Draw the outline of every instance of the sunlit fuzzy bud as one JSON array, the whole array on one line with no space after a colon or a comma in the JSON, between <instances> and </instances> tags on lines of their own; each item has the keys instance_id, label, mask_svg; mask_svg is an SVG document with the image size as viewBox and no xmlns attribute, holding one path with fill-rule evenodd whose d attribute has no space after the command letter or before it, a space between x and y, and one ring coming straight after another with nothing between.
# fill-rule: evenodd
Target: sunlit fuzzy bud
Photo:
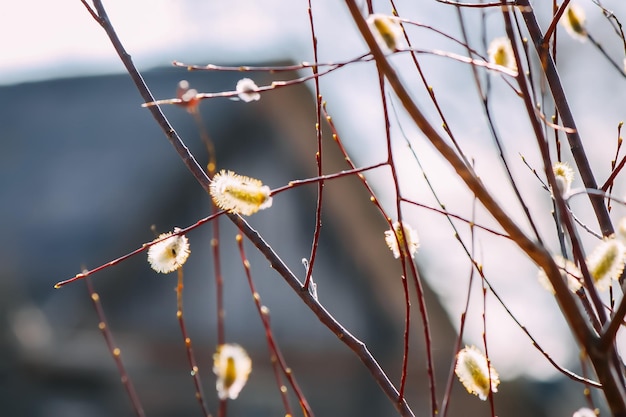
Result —
<instances>
[{"instance_id":1,"label":"sunlit fuzzy bud","mask_svg":"<svg viewBox=\"0 0 626 417\"><path fill-rule=\"evenodd\" d=\"M214 176L210 185L210 193L216 206L222 209L235 213L246 215L255 214L258 210L267 208L272 205L272 198L270 195L270 188L264 185L259 180L239 175L231 171L222 170Z\"/></svg>"},{"instance_id":2,"label":"sunlit fuzzy bud","mask_svg":"<svg viewBox=\"0 0 626 417\"><path fill-rule=\"evenodd\" d=\"M457 353L457 361L455 369L455 373L468 392L477 396L483 401L487 399L490 391L495 393L500 382L498 374L490 364L480 350L473 346L471 347L467 346Z\"/></svg>"},{"instance_id":3,"label":"sunlit fuzzy bud","mask_svg":"<svg viewBox=\"0 0 626 417\"><path fill-rule=\"evenodd\" d=\"M186 261L190 253L188 239L183 235L172 236L172 231L161 235L154 241L163 240L149 247L148 252L148 261L150 265L156 272L163 273L168 273L176 270L182 266ZM174 233L180 231L180 228L175 228Z\"/></svg>"},{"instance_id":4,"label":"sunlit fuzzy bud","mask_svg":"<svg viewBox=\"0 0 626 417\"><path fill-rule=\"evenodd\" d=\"M260 100L261 95L258 92L258 87L252 79L248 78L243 78L237 82L236 89L239 99L245 102L257 101Z\"/></svg>"},{"instance_id":5,"label":"sunlit fuzzy bud","mask_svg":"<svg viewBox=\"0 0 626 417\"><path fill-rule=\"evenodd\" d=\"M404 37L403 30L397 18L381 14L372 14L367 19L367 23L379 46L385 53L394 52L404 46Z\"/></svg>"},{"instance_id":6,"label":"sunlit fuzzy bud","mask_svg":"<svg viewBox=\"0 0 626 417\"><path fill-rule=\"evenodd\" d=\"M568 33L575 39L581 41L585 41L588 36L585 26L586 18L584 11L580 6L570 3L567 7L560 20L560 21Z\"/></svg>"},{"instance_id":7,"label":"sunlit fuzzy bud","mask_svg":"<svg viewBox=\"0 0 626 417\"><path fill-rule=\"evenodd\" d=\"M557 266L561 272L561 277L567 284L569 291L576 292L582 287L582 274L574 262L564 258L559 255L553 256L553 258ZM541 268L538 273L538 279L542 286L553 294L556 293L543 268Z\"/></svg>"},{"instance_id":8,"label":"sunlit fuzzy bud","mask_svg":"<svg viewBox=\"0 0 626 417\"><path fill-rule=\"evenodd\" d=\"M597 417L597 415L595 411L588 408L583 407L573 413L572 417Z\"/></svg>"},{"instance_id":9,"label":"sunlit fuzzy bud","mask_svg":"<svg viewBox=\"0 0 626 417\"><path fill-rule=\"evenodd\" d=\"M240 346L236 344L223 344L218 347L216 352L213 356L214 361L213 370L217 377L216 388L218 395L221 400L230 399L235 400L246 383L252 368L252 361L244 349Z\"/></svg>"},{"instance_id":10,"label":"sunlit fuzzy bud","mask_svg":"<svg viewBox=\"0 0 626 417\"><path fill-rule=\"evenodd\" d=\"M393 253L394 257L399 258L401 252L410 257L413 258L419 247L419 238L417 232L409 225L405 223L395 222L392 229L385 231L385 240L387 245ZM405 253L405 237L406 239L406 245L409 253Z\"/></svg>"},{"instance_id":11,"label":"sunlit fuzzy bud","mask_svg":"<svg viewBox=\"0 0 626 417\"><path fill-rule=\"evenodd\" d=\"M623 272L626 259L626 247L622 241L615 238L614 234L601 242L587 258L586 264L596 286L600 290L604 290L608 288L612 280L618 280Z\"/></svg>"},{"instance_id":12,"label":"sunlit fuzzy bud","mask_svg":"<svg viewBox=\"0 0 626 417\"><path fill-rule=\"evenodd\" d=\"M487 51L490 63L502 66L510 69L517 72L517 67L513 50L509 38L505 37L500 37L492 40Z\"/></svg>"},{"instance_id":13,"label":"sunlit fuzzy bud","mask_svg":"<svg viewBox=\"0 0 626 417\"><path fill-rule=\"evenodd\" d=\"M555 162L552 168L556 180L557 186L562 195L564 196L568 194L571 188L572 183L574 178L574 171L567 163L563 162Z\"/></svg>"}]
</instances>

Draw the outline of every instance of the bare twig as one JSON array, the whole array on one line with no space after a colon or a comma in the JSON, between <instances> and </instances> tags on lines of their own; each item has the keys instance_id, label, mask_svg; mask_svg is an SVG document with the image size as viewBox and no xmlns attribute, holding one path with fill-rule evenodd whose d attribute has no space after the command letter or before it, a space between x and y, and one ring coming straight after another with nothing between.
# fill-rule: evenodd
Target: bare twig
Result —
<instances>
[{"instance_id":1,"label":"bare twig","mask_svg":"<svg viewBox=\"0 0 626 417\"><path fill-rule=\"evenodd\" d=\"M122 360L120 348L116 345L112 334L109 328L99 295L94 289L91 281L88 277L85 281L91 299L99 319L98 327L102 334L106 342L108 349L114 360L117 368L120 375L121 381L129 397L133 409L138 417L145 417L145 412L137 394L133 384L127 372Z\"/></svg>"},{"instance_id":2,"label":"bare twig","mask_svg":"<svg viewBox=\"0 0 626 417\"><path fill-rule=\"evenodd\" d=\"M171 234L162 238L151 241L153 242L145 243L139 248L131 252L90 270L85 270L71 278L56 283L54 287L56 289L78 280L83 279L100 271L109 267L111 267L148 249L148 248L173 236L182 235L212 220L225 213L223 209L213 214L198 221L192 225L182 229L178 229Z\"/></svg>"},{"instance_id":3,"label":"bare twig","mask_svg":"<svg viewBox=\"0 0 626 417\"><path fill-rule=\"evenodd\" d=\"M209 412L205 402L199 371L193 350L191 338L189 336L185 324L183 308L183 269L181 266L177 271L177 285L175 289L177 302L177 308L176 315L181 331L189 365L191 370L190 374L193 380L195 391L195 397L199 404L204 417L211 417L211 413Z\"/></svg>"},{"instance_id":4,"label":"bare twig","mask_svg":"<svg viewBox=\"0 0 626 417\"><path fill-rule=\"evenodd\" d=\"M558 75L555 64L551 56L545 52L544 37L541 32L539 25L533 12L524 12L522 14L533 43L541 60L548 83L557 108L565 126L574 130L566 134L567 136L572 154L575 161L582 180L586 188L597 188L597 184L595 179L585 152L584 147ZM590 196L590 200L604 237L613 234L613 226L607 210L601 198ZM519 4L523 6L531 7L529 0L519 0Z\"/></svg>"},{"instance_id":5,"label":"bare twig","mask_svg":"<svg viewBox=\"0 0 626 417\"><path fill-rule=\"evenodd\" d=\"M269 321L269 309L262 305L260 295L256 290L255 286L252 279L250 264L245 254L242 235L238 234L236 238L241 260L254 302L263 325L268 345L272 358L272 362L276 364L280 369L289 382L296 396L305 416L306 417L314 417L313 412L295 378L291 369L287 364L278 345L275 340ZM280 382L280 378L277 377L278 387L286 409L286 415L293 415L288 402L287 393Z\"/></svg>"},{"instance_id":6,"label":"bare twig","mask_svg":"<svg viewBox=\"0 0 626 417\"><path fill-rule=\"evenodd\" d=\"M312 275L316 258L322 224L322 208L323 200L324 180L318 181L318 191L315 215L315 227L308 266L304 283L304 289L308 290ZM322 145L321 114L322 99L319 82L319 77L314 77L315 98L316 120L315 126L317 145L317 152L315 156L318 170L318 176L323 176L323 166L322 162L323 158ZM312 43L314 62L318 62L318 46L313 15L311 0L308 0L308 5L307 10L308 12ZM318 68L313 65L312 70L314 75L318 75Z\"/></svg>"},{"instance_id":7,"label":"bare twig","mask_svg":"<svg viewBox=\"0 0 626 417\"><path fill-rule=\"evenodd\" d=\"M364 344L347 330L306 291L302 291L302 284L273 250L262 238L241 216L231 213L226 213L228 217L257 248L266 258L277 272L298 295L322 323L359 357L388 398L392 401L401 416L414 416L413 412L404 400L399 401L398 392L383 370ZM210 180L161 111L158 106L150 106L149 110L188 169L207 193L209 192ZM153 96L137 70L130 56L125 50L108 18L106 11L101 0L94 0L95 7L102 21L102 25L140 94L146 103L154 101Z\"/></svg>"},{"instance_id":8,"label":"bare twig","mask_svg":"<svg viewBox=\"0 0 626 417\"><path fill-rule=\"evenodd\" d=\"M381 70L384 74L409 115L442 156L450 163L458 175L479 200L523 251L546 271L557 291L560 295L559 300L565 316L574 332L580 340L587 340L591 335L586 319L581 315L576 301L569 292L565 284L561 279L558 268L545 248L530 240L504 211L487 190L471 169L461 159L427 120L415 103L378 45L364 19L355 0L346 0L347 5L354 20L376 59Z\"/></svg>"},{"instance_id":9,"label":"bare twig","mask_svg":"<svg viewBox=\"0 0 626 417\"><path fill-rule=\"evenodd\" d=\"M626 297L623 297L620 302L617 309L614 312L613 316L610 321L606 324L604 329L602 330L601 337L598 348L601 350L608 350L612 345L614 343L617 332L623 324L624 317L626 316Z\"/></svg>"},{"instance_id":10,"label":"bare twig","mask_svg":"<svg viewBox=\"0 0 626 417\"><path fill-rule=\"evenodd\" d=\"M609 176L604 184L600 188L600 190L605 191L609 190L610 186L611 188L616 177L623 168L626 163L626 155L622 157L622 158L615 168L613 170Z\"/></svg>"}]
</instances>

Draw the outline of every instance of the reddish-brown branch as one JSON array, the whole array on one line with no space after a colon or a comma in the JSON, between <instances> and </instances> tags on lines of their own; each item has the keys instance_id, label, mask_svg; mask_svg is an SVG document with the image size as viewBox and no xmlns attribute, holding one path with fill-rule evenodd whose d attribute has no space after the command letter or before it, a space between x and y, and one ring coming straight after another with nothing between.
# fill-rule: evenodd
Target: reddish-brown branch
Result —
<instances>
[{"instance_id":1,"label":"reddish-brown branch","mask_svg":"<svg viewBox=\"0 0 626 417\"><path fill-rule=\"evenodd\" d=\"M238 234L236 238L242 263L244 270L256 308L263 325L268 346L271 354L272 364L278 366L289 382L296 396L305 416L306 417L314 417L313 412L297 382L290 367L289 368L283 355L274 338L269 319L269 310L262 305L260 296L256 289L252 279L250 264L245 254L242 235ZM282 389L280 375L277 375L277 381L279 390L285 406L286 415L292 416L291 408L288 401L286 390Z\"/></svg>"},{"instance_id":2,"label":"reddish-brown branch","mask_svg":"<svg viewBox=\"0 0 626 417\"><path fill-rule=\"evenodd\" d=\"M401 416L414 416L413 412L405 401L398 402L398 393L396 389L364 343L350 333L306 291L302 291L302 284L273 250L247 222L237 214L226 213L229 218L267 259L275 270L296 293L318 319L349 348L357 355L386 395L393 403ZM188 169L207 193L209 192L210 180L161 111L158 106L151 106L149 110ZM155 101L153 96L137 70L130 56L125 50L109 20L101 0L94 0L95 7L101 20L101 24L138 90L145 102Z\"/></svg>"},{"instance_id":3,"label":"reddish-brown branch","mask_svg":"<svg viewBox=\"0 0 626 417\"><path fill-rule=\"evenodd\" d=\"M559 301L562 306L564 314L580 341L588 339L591 335L586 319L582 316L575 300L560 277L560 271L545 248L530 240L499 205L477 177L471 168L467 166L427 120L415 103L378 45L362 15L356 0L346 0L347 6L363 37L366 41L387 79L409 115L424 134L438 151L451 165L459 176L481 203L526 254L534 261L541 266L554 281L553 285L560 295Z\"/></svg>"},{"instance_id":4,"label":"reddish-brown branch","mask_svg":"<svg viewBox=\"0 0 626 417\"><path fill-rule=\"evenodd\" d=\"M623 156L619 163L613 170L610 175L600 189L606 192L613 184L613 182L616 177L623 168L626 163L626 155L624 156Z\"/></svg>"},{"instance_id":5,"label":"reddish-brown branch","mask_svg":"<svg viewBox=\"0 0 626 417\"><path fill-rule=\"evenodd\" d=\"M570 2L570 0L564 0L557 10L553 17L551 22L543 37L541 46L546 52L548 49L548 45L553 33L555 33L556 27L566 9Z\"/></svg>"},{"instance_id":6,"label":"reddish-brown branch","mask_svg":"<svg viewBox=\"0 0 626 417\"><path fill-rule=\"evenodd\" d=\"M306 276L303 287L308 290L312 276L317 253L322 224L322 208L323 200L324 180L318 181L318 192L315 215L315 228L311 247L311 251L306 272ZM314 78L316 118L315 128L317 144L317 152L315 156L319 177L323 176L323 163L321 117L322 96L320 91L319 76ZM318 62L318 55L317 40L313 16L311 0L308 0L308 11L312 42L314 62ZM312 66L313 75L318 75L318 67Z\"/></svg>"},{"instance_id":7,"label":"reddish-brown branch","mask_svg":"<svg viewBox=\"0 0 626 417\"><path fill-rule=\"evenodd\" d=\"M274 251L256 231L250 227L246 221L240 216L234 215L228 215L242 232L266 258L270 262L270 266L274 269L297 294L302 301L331 332L337 336L339 340L351 349L366 367L386 395L393 403L401 416L415 416L405 400L399 401L398 392L365 344L353 335L340 323L307 291L303 290L302 285L298 279L280 259Z\"/></svg>"},{"instance_id":8,"label":"reddish-brown branch","mask_svg":"<svg viewBox=\"0 0 626 417\"><path fill-rule=\"evenodd\" d=\"M204 417L211 417L211 413L209 412L205 402L199 371L193 350L191 338L189 337L184 320L183 305L183 270L181 266L177 271L178 280L176 288L177 306L176 316L180 327L187 356L187 358L190 368L195 390L195 396L200 406Z\"/></svg>"},{"instance_id":9,"label":"reddish-brown branch","mask_svg":"<svg viewBox=\"0 0 626 417\"><path fill-rule=\"evenodd\" d=\"M477 177L471 168L466 165L427 120L408 92L376 42L365 21L355 0L345 0L354 21L373 54L377 62L408 114L441 155L448 161L462 180L487 210L511 237L516 243L532 260L545 270L557 294L557 298L563 314L580 343L586 346L591 346L596 338L589 326L576 299L571 294L561 276L560 272L547 250L529 239L499 205ZM612 397L616 403L614 410L626 410L624 403L625 395L620 397L620 392L624 388L619 388L608 369L602 369L596 366L602 384L611 383L611 392L607 393L607 397ZM552 175L549 179L552 185L555 181Z\"/></svg>"},{"instance_id":10,"label":"reddish-brown branch","mask_svg":"<svg viewBox=\"0 0 626 417\"><path fill-rule=\"evenodd\" d=\"M145 417L145 412L130 378L123 363L121 355L121 351L116 345L112 334L109 328L99 295L94 289L90 279L86 278L85 282L95 309L99 319L98 327L106 341L107 347L113 358L120 375L121 381L130 399L133 409L138 417Z\"/></svg>"},{"instance_id":11,"label":"reddish-brown branch","mask_svg":"<svg viewBox=\"0 0 626 417\"><path fill-rule=\"evenodd\" d=\"M271 190L271 195L274 196L289 189L300 186L338 178L350 175L358 174L360 178L362 176L361 173L367 171L379 168L383 166L388 165L388 162L382 162L361 168L355 168L348 170L341 171L337 173L324 175L317 177L307 179L299 180L294 180L290 181L288 185Z\"/></svg>"},{"instance_id":12,"label":"reddish-brown branch","mask_svg":"<svg viewBox=\"0 0 626 417\"><path fill-rule=\"evenodd\" d=\"M545 75L558 111L563 121L563 125L574 130L567 134L571 152L583 182L586 188L597 188L597 184L586 155L582 141L577 129L575 121L567 100L554 62L544 45L544 38L534 13L530 11L522 14L530 36L542 63ZM589 196L590 200L602 232L604 236L610 236L614 231L610 217L602 198L595 196ZM529 0L519 0L519 6L531 7Z\"/></svg>"},{"instance_id":13,"label":"reddish-brown branch","mask_svg":"<svg viewBox=\"0 0 626 417\"><path fill-rule=\"evenodd\" d=\"M85 278L98 272L106 268L116 265L121 262L146 250L150 247L158 243L171 237L185 234L189 231L194 229L208 222L225 213L223 209L209 216L198 221L192 225L182 229L173 232L172 234L148 243L144 243L141 247L129 253L90 270L85 270L69 279L56 283L54 287L57 289L70 283Z\"/></svg>"}]
</instances>

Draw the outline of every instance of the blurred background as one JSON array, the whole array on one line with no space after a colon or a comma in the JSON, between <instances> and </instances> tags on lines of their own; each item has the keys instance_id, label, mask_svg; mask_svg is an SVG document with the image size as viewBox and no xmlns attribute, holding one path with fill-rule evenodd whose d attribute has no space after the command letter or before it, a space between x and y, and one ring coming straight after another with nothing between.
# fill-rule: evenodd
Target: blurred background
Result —
<instances>
[{"instance_id":1,"label":"blurred background","mask_svg":"<svg viewBox=\"0 0 626 417\"><path fill-rule=\"evenodd\" d=\"M0 395L1 415L47 417L134 415L97 325L98 319L82 281L53 291L53 283L132 251L159 233L190 225L210 212L210 199L192 178L150 115L101 28L78 1L1 4L0 8L0 187L2 230L0 236ZM190 72L169 66L173 60L196 64L277 65L313 60L306 2L250 1L213 2L209 1L105 1L112 22L156 98L174 98L177 84L183 78L201 93L233 90L242 73ZM386 227L357 178L345 178L325 184L324 226L314 275L321 303L370 349L395 383L400 376L404 306L399 267L382 240ZM142 254L93 276L112 330L148 417L200 415L176 317L175 275L157 275ZM260 179L274 189L293 179L316 176L314 85L309 83L265 93L259 102L246 103L224 99L207 100L200 105L203 122L216 146L218 167ZM246 246L253 276L264 304L270 309L274 333L310 404L318 415L393 415L394 410L357 358L318 321L250 245ZM487 322L490 356L503 381L495 398L498 415L568 416L583 404L582 386L563 378L542 357L492 297L487 298ZM421 247L416 259L425 282L440 398L455 353L453 347L468 287L470 266L443 216L409 206L404 213L420 234ZM615 150L617 123L624 119L624 80L589 43L575 42L564 33L558 39L561 74L600 184L607 177ZM479 233L477 247L487 276L507 305L556 361L580 373L575 344L551 296L536 282L536 268L501 239ZM253 358L253 372L239 399L229 405L230 415L265 416L285 414L273 378L264 336L243 272L229 221L221 220L221 249L225 283L226 341L242 344ZM519 219L484 122L469 66L426 55L421 62L453 130L487 184ZM373 64L355 64L321 79L322 94L353 160L359 166L380 162L386 151L376 73ZM185 268L185 314L211 411L216 411L212 357L216 341L216 314L210 224L189 233L192 254ZM412 147L449 211L471 217L472 199L397 106L392 117L392 138L404 194L418 201L435 206L408 144ZM520 102L499 78L492 84L494 114L527 202L553 250L558 250L551 222L549 197L518 156L542 171ZM315 218L316 185L279 194L271 208L248 219L298 277L305 277L301 259L309 256ZM319 0L313 6L321 62L347 60L366 51L342 3ZM429 412L423 333L417 313L413 317L411 357L407 398L418 416ZM432 1L397 2L400 15L460 36L455 10ZM192 117L181 108L168 106L165 114L202 166L208 159ZM588 13L589 29L621 63L623 46L592 2L579 2ZM489 405L470 395L455 380L450 415L487 414ZM482 296L475 284L464 343L482 345ZM437 120L426 93L404 57L392 58L418 101ZM388 168L366 174L390 214L395 200ZM417 46L463 53L463 49L428 30L411 28ZM324 168L329 173L348 168L325 129ZM248 72L259 86L308 74ZM581 198L572 205L581 219L596 228L588 203ZM497 13L486 12L487 33L494 37L504 33ZM481 13L466 12L468 28L479 28ZM612 3L617 17L626 15L622 2ZM478 209L477 221L493 226L491 220ZM458 223L462 237L470 237L466 224ZM390 13L389 5L380 2L376 11ZM549 8L539 11L546 25ZM612 213L617 219L624 214L618 207ZM470 36L479 44L479 29Z\"/></svg>"}]
</instances>

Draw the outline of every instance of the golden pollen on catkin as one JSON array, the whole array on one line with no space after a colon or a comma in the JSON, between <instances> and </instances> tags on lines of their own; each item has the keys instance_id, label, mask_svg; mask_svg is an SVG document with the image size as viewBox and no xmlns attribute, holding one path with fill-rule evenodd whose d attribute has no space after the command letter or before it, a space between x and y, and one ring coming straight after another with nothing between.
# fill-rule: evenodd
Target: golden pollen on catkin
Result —
<instances>
[{"instance_id":1,"label":"golden pollen on catkin","mask_svg":"<svg viewBox=\"0 0 626 417\"><path fill-rule=\"evenodd\" d=\"M252 362L246 351L239 344L223 344L218 347L216 352L213 356L214 361L213 370L217 377L216 388L219 398L223 400L228 399L236 399L246 383L252 368Z\"/></svg>"},{"instance_id":2,"label":"golden pollen on catkin","mask_svg":"<svg viewBox=\"0 0 626 417\"><path fill-rule=\"evenodd\" d=\"M626 247L621 240L612 235L612 236L605 238L595 248L587 258L586 263L595 285L600 290L606 290L610 285L612 280L618 280L622 274L626 260Z\"/></svg>"},{"instance_id":3,"label":"golden pollen on catkin","mask_svg":"<svg viewBox=\"0 0 626 417\"><path fill-rule=\"evenodd\" d=\"M232 212L245 215L250 215L255 213L259 210L267 208L272 205L272 200L270 188L263 185L261 181L234 173L235 172L222 170L214 176L210 188L210 193L214 202L217 207Z\"/></svg>"},{"instance_id":4,"label":"golden pollen on catkin","mask_svg":"<svg viewBox=\"0 0 626 417\"><path fill-rule=\"evenodd\" d=\"M576 4L570 3L560 19L560 22L571 37L584 43L588 36L585 25L586 21L586 16L583 9Z\"/></svg>"},{"instance_id":5,"label":"golden pollen on catkin","mask_svg":"<svg viewBox=\"0 0 626 417\"><path fill-rule=\"evenodd\" d=\"M153 269L160 273L168 273L178 269L185 263L190 253L189 245L187 237L183 235L173 235L172 232L162 234L153 241L158 243L152 244L148 250L148 261ZM175 227L174 234L181 230Z\"/></svg>"},{"instance_id":6,"label":"golden pollen on catkin","mask_svg":"<svg viewBox=\"0 0 626 417\"><path fill-rule=\"evenodd\" d=\"M483 355L481 351L474 346L467 346L457 353L457 361L455 369L455 373L468 392L477 396L483 401L487 399L490 392L497 392L497 387L500 383L498 374L492 366L488 363L487 358Z\"/></svg>"},{"instance_id":7,"label":"golden pollen on catkin","mask_svg":"<svg viewBox=\"0 0 626 417\"><path fill-rule=\"evenodd\" d=\"M373 14L368 17L367 22L380 48L385 52L394 52L404 46L403 30L396 17L394 17L381 14Z\"/></svg>"},{"instance_id":8,"label":"golden pollen on catkin","mask_svg":"<svg viewBox=\"0 0 626 417\"><path fill-rule=\"evenodd\" d=\"M517 67L513 51L510 40L506 37L500 37L492 40L488 48L488 55L490 63L502 66L517 72Z\"/></svg>"},{"instance_id":9,"label":"golden pollen on catkin","mask_svg":"<svg viewBox=\"0 0 626 417\"><path fill-rule=\"evenodd\" d=\"M401 253L412 258L413 258L419 247L419 238L417 232L409 225L404 222L394 222L392 229L385 231L385 241L387 245L392 252L395 258L399 258Z\"/></svg>"}]
</instances>

